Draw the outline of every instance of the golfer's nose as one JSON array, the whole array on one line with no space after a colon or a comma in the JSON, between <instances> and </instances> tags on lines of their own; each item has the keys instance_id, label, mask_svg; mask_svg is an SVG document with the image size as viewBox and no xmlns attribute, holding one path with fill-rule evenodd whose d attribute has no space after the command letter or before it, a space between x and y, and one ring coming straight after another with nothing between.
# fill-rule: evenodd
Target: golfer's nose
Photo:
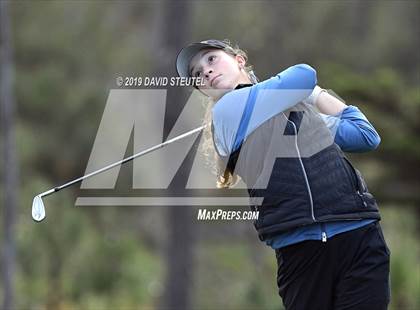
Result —
<instances>
[{"instance_id":1,"label":"golfer's nose","mask_svg":"<svg viewBox=\"0 0 420 310\"><path fill-rule=\"evenodd\" d=\"M209 68L210 69L206 69L204 75L206 79L209 79L211 75L213 72L213 70Z\"/></svg>"}]
</instances>

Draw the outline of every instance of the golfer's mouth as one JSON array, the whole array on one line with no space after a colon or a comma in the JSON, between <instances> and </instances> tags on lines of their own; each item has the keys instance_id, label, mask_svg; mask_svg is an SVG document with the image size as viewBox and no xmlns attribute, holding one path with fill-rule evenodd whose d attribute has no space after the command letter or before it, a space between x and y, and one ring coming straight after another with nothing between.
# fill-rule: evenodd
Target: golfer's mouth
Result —
<instances>
[{"instance_id":1,"label":"golfer's mouth","mask_svg":"<svg viewBox=\"0 0 420 310\"><path fill-rule=\"evenodd\" d=\"M216 76L212 79L211 78L210 85L212 87L214 86L214 82L215 82L217 83L219 79L220 76L221 78L222 74L220 74Z\"/></svg>"}]
</instances>

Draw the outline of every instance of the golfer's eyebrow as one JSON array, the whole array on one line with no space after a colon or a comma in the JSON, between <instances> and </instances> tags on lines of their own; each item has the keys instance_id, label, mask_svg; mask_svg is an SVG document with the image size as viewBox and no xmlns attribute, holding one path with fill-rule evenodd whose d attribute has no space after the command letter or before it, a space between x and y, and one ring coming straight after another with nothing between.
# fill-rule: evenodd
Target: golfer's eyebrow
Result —
<instances>
[{"instance_id":1,"label":"golfer's eyebrow","mask_svg":"<svg viewBox=\"0 0 420 310\"><path fill-rule=\"evenodd\" d=\"M208 50L204 52L200 57L200 59L206 55L208 53L212 52L212 50ZM189 75L192 76L192 72L195 70L192 70L196 67L193 66L190 70Z\"/></svg>"}]
</instances>

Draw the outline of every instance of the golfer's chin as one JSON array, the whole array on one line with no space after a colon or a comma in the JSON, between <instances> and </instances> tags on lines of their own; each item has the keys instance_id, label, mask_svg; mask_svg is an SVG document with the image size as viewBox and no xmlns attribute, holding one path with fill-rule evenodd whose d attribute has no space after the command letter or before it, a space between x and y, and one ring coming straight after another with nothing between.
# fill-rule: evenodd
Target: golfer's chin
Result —
<instances>
[{"instance_id":1,"label":"golfer's chin","mask_svg":"<svg viewBox=\"0 0 420 310\"><path fill-rule=\"evenodd\" d=\"M210 96L211 97L215 100L217 100L227 93L235 89L236 85L236 84L231 81L227 80L220 79L213 88L210 88L207 90Z\"/></svg>"}]
</instances>

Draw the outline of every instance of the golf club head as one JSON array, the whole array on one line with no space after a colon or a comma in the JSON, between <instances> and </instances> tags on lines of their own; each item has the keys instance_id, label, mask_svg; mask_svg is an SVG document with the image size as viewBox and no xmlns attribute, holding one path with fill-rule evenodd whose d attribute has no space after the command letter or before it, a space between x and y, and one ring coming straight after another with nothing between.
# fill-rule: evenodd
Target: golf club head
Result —
<instances>
[{"instance_id":1,"label":"golf club head","mask_svg":"<svg viewBox=\"0 0 420 310\"><path fill-rule=\"evenodd\" d=\"M45 217L46 216L45 212L45 208L41 197L38 195L34 197L32 207L32 219L38 222L42 221Z\"/></svg>"}]
</instances>

